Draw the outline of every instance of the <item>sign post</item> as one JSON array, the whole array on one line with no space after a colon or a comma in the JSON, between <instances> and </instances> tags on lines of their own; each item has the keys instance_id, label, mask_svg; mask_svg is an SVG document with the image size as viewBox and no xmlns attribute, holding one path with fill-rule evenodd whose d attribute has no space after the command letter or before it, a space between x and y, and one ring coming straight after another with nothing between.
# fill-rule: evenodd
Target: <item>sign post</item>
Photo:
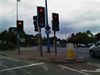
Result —
<instances>
[{"instance_id":1,"label":"sign post","mask_svg":"<svg viewBox=\"0 0 100 75\"><path fill-rule=\"evenodd\" d=\"M54 41L55 51L55 55L57 55L57 45L56 41L57 39L56 35L56 31L59 31L59 14L56 13L52 13L52 29L54 32Z\"/></svg>"},{"instance_id":2,"label":"sign post","mask_svg":"<svg viewBox=\"0 0 100 75\"><path fill-rule=\"evenodd\" d=\"M49 26L48 23L48 11L47 4L47 0L45 0L45 25L48 26ZM50 53L50 43L49 34L51 33L46 33L47 35L47 52Z\"/></svg>"},{"instance_id":3,"label":"sign post","mask_svg":"<svg viewBox=\"0 0 100 75\"><path fill-rule=\"evenodd\" d=\"M56 39L57 41L56 35L56 31L54 31L54 40L55 52L56 56L57 54L57 46Z\"/></svg>"}]
</instances>

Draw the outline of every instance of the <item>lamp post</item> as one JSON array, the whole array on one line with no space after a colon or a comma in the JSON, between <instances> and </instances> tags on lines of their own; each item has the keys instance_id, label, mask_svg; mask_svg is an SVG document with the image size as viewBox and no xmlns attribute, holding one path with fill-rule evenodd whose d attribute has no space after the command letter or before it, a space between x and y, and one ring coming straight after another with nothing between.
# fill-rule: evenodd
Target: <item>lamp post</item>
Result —
<instances>
[{"instance_id":1,"label":"lamp post","mask_svg":"<svg viewBox=\"0 0 100 75\"><path fill-rule=\"evenodd\" d=\"M17 27L18 15L18 2L20 2L20 0L16 0L16 27ZM20 50L19 43L19 39L18 28L17 29L17 44L18 54L20 54Z\"/></svg>"},{"instance_id":2,"label":"lamp post","mask_svg":"<svg viewBox=\"0 0 100 75\"><path fill-rule=\"evenodd\" d=\"M48 28L49 27L48 22L48 11L47 4L47 0L45 0L45 24ZM46 35L47 33L47 52L50 53L50 44L49 33L47 31Z\"/></svg>"}]
</instances>

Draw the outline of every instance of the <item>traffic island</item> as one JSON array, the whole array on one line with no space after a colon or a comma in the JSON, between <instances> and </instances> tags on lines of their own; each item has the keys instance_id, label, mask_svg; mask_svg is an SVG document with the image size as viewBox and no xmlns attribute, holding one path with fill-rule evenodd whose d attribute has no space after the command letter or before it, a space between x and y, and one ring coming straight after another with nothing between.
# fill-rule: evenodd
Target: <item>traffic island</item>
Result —
<instances>
[{"instance_id":1,"label":"traffic island","mask_svg":"<svg viewBox=\"0 0 100 75\"><path fill-rule=\"evenodd\" d=\"M59 51L57 56L56 57L55 53L43 53L45 54L41 57L36 56L32 58L39 61L49 62L56 63L65 63L63 64L68 63L81 63L85 61L83 57L79 57L74 60L66 60L66 56L62 53L60 52Z\"/></svg>"}]
</instances>

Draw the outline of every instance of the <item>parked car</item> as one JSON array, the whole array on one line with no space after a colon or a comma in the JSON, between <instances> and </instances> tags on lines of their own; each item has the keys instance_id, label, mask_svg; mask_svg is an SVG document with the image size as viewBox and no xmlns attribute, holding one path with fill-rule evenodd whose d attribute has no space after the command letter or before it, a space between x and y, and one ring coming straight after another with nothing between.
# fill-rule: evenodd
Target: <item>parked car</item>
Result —
<instances>
[{"instance_id":1,"label":"parked car","mask_svg":"<svg viewBox=\"0 0 100 75\"><path fill-rule=\"evenodd\" d=\"M89 49L89 53L91 57L100 56L100 39L97 43L96 41L96 44L93 44Z\"/></svg>"},{"instance_id":2,"label":"parked car","mask_svg":"<svg viewBox=\"0 0 100 75\"><path fill-rule=\"evenodd\" d=\"M78 47L88 47L84 44L78 44Z\"/></svg>"}]
</instances>

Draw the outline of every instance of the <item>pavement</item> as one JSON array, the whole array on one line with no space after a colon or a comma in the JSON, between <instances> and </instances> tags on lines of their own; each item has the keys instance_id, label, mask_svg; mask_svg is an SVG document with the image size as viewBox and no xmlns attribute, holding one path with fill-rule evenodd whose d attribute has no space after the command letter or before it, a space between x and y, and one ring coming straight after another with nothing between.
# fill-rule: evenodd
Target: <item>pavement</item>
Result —
<instances>
[{"instance_id":1,"label":"pavement","mask_svg":"<svg viewBox=\"0 0 100 75\"><path fill-rule=\"evenodd\" d=\"M28 60L32 61L33 59L41 61L49 62L60 63L67 63L80 62L85 61L83 59L77 58L76 60L72 61L70 61L66 60L66 52L64 52L58 51L56 56L55 54L55 51L53 50L52 49L50 53L47 52L45 48L43 48L43 56L40 55L40 49L39 51L38 47L33 47L35 48L29 47L31 48L22 48L20 49L21 53L19 55L16 48L16 50L0 51L0 57L3 56L5 56L19 59Z\"/></svg>"}]
</instances>

